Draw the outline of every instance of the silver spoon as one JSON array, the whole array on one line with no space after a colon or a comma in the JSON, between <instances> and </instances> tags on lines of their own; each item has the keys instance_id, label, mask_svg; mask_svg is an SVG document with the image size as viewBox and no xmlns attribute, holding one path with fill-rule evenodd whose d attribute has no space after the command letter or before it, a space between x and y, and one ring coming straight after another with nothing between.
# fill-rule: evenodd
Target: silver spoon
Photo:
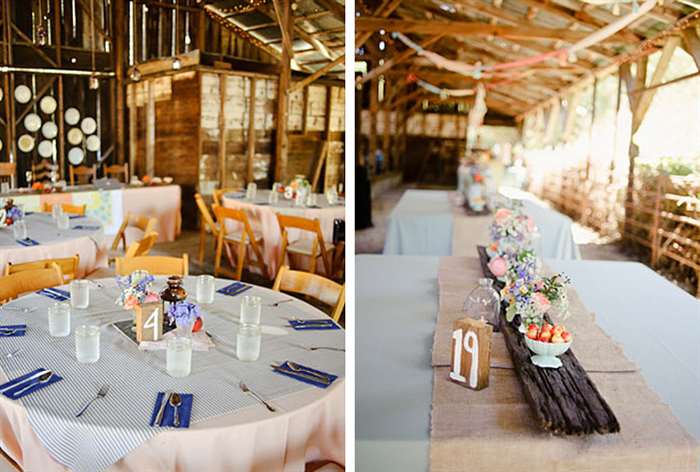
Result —
<instances>
[{"instance_id":1,"label":"silver spoon","mask_svg":"<svg viewBox=\"0 0 700 472\"><path fill-rule=\"evenodd\" d=\"M291 299L287 299L270 304L269 304L265 306L273 307L277 307L281 304L291 302L295 300L293 299L289 298Z\"/></svg>"},{"instance_id":2,"label":"silver spoon","mask_svg":"<svg viewBox=\"0 0 700 472\"><path fill-rule=\"evenodd\" d=\"M169 401L170 405L174 408L174 412L173 427L180 427L180 420L178 407L182 404L181 396L177 393L173 393L170 397Z\"/></svg>"},{"instance_id":3,"label":"silver spoon","mask_svg":"<svg viewBox=\"0 0 700 472\"><path fill-rule=\"evenodd\" d=\"M330 380L328 376L308 370L304 368L293 362L289 361L287 364L290 369L294 372L300 373L312 376L321 379L326 382L329 382Z\"/></svg>"},{"instance_id":4,"label":"silver spoon","mask_svg":"<svg viewBox=\"0 0 700 472\"><path fill-rule=\"evenodd\" d=\"M9 306L5 305L5 306L0 307L0 310L5 311L13 311L17 312L26 313L32 312L36 310L36 307L19 307Z\"/></svg>"},{"instance_id":5,"label":"silver spoon","mask_svg":"<svg viewBox=\"0 0 700 472\"><path fill-rule=\"evenodd\" d=\"M94 401L101 398L105 397L109 390L109 385L105 384L100 388L100 389L95 397L90 400L75 416L76 418L81 416Z\"/></svg>"},{"instance_id":6,"label":"silver spoon","mask_svg":"<svg viewBox=\"0 0 700 472\"><path fill-rule=\"evenodd\" d=\"M271 412L276 412L276 409L273 407L266 401L262 398L255 392L248 387L243 381L239 381L239 387L244 393L248 393L250 394L259 401Z\"/></svg>"},{"instance_id":7,"label":"silver spoon","mask_svg":"<svg viewBox=\"0 0 700 472\"><path fill-rule=\"evenodd\" d=\"M38 377L38 381L30 384L17 391L12 394L13 397L18 397L25 392L30 389L36 386L46 383L51 379L53 375L53 371L48 371Z\"/></svg>"}]
</instances>

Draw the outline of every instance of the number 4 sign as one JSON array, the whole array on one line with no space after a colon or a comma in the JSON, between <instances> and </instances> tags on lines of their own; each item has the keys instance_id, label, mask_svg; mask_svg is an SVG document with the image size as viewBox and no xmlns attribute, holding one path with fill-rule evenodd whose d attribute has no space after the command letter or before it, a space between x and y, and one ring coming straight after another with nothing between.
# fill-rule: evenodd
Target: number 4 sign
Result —
<instances>
[{"instance_id":1,"label":"number 4 sign","mask_svg":"<svg viewBox=\"0 0 700 472\"><path fill-rule=\"evenodd\" d=\"M137 342L146 341L158 341L162 336L162 323L163 319L162 310L162 305L159 301L155 303L147 303L142 305L136 309L136 336Z\"/></svg>"},{"instance_id":2,"label":"number 4 sign","mask_svg":"<svg viewBox=\"0 0 700 472\"><path fill-rule=\"evenodd\" d=\"M488 387L489 380L491 341L493 328L484 321L467 318L454 321L452 337L452 370L448 376L451 380L474 390L479 390Z\"/></svg>"}]
</instances>

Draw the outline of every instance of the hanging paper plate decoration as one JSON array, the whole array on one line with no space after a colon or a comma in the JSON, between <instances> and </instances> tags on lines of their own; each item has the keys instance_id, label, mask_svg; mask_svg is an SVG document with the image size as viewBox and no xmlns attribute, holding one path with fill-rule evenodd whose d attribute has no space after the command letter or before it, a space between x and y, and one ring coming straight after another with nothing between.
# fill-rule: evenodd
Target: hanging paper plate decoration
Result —
<instances>
[{"instance_id":1,"label":"hanging paper plate decoration","mask_svg":"<svg viewBox=\"0 0 700 472\"><path fill-rule=\"evenodd\" d=\"M23 152L27 153L32 151L34 147L35 143L34 139L31 135L25 134L18 137L18 148Z\"/></svg>"},{"instance_id":2,"label":"hanging paper plate decoration","mask_svg":"<svg viewBox=\"0 0 700 472\"><path fill-rule=\"evenodd\" d=\"M3 147L3 143L1 139L0 140L0 149L1 151Z\"/></svg>"},{"instance_id":3,"label":"hanging paper plate decoration","mask_svg":"<svg viewBox=\"0 0 700 472\"><path fill-rule=\"evenodd\" d=\"M33 113L29 113L24 119L24 126L26 130L31 132L35 132L39 130L41 126L41 118L37 114Z\"/></svg>"},{"instance_id":4,"label":"hanging paper plate decoration","mask_svg":"<svg viewBox=\"0 0 700 472\"><path fill-rule=\"evenodd\" d=\"M1 103L4 97L4 93L2 89L0 89L0 101Z\"/></svg>"},{"instance_id":5,"label":"hanging paper plate decoration","mask_svg":"<svg viewBox=\"0 0 700 472\"><path fill-rule=\"evenodd\" d=\"M28 103L32 97L32 93L29 87L25 85L20 85L15 88L14 95L17 102L24 104Z\"/></svg>"},{"instance_id":6,"label":"hanging paper plate decoration","mask_svg":"<svg viewBox=\"0 0 700 472\"><path fill-rule=\"evenodd\" d=\"M56 124L52 122L45 122L42 126L41 130L44 137L48 139L55 139L58 133L58 129Z\"/></svg>"},{"instance_id":7,"label":"hanging paper plate decoration","mask_svg":"<svg viewBox=\"0 0 700 472\"><path fill-rule=\"evenodd\" d=\"M97 127L96 121L92 118L91 117L87 117L82 120L80 127L84 134L87 135L93 134L96 131Z\"/></svg>"},{"instance_id":8,"label":"hanging paper plate decoration","mask_svg":"<svg viewBox=\"0 0 700 472\"><path fill-rule=\"evenodd\" d=\"M92 135L87 137L86 142L86 146L88 150L88 151L95 152L99 150L101 145L100 138L96 135Z\"/></svg>"},{"instance_id":9,"label":"hanging paper plate decoration","mask_svg":"<svg viewBox=\"0 0 700 472\"><path fill-rule=\"evenodd\" d=\"M75 125L79 122L80 118L80 113L77 108L70 107L72 108L68 108L65 112L65 120L67 124L71 125Z\"/></svg>"},{"instance_id":10,"label":"hanging paper plate decoration","mask_svg":"<svg viewBox=\"0 0 700 472\"><path fill-rule=\"evenodd\" d=\"M52 141L44 140L39 143L39 144L37 148L38 152L41 157L48 158L52 156L53 154L53 145Z\"/></svg>"},{"instance_id":11,"label":"hanging paper plate decoration","mask_svg":"<svg viewBox=\"0 0 700 472\"><path fill-rule=\"evenodd\" d=\"M57 101L51 96L46 96L41 99L40 104L40 108L43 113L48 114L52 114L56 111L57 105Z\"/></svg>"},{"instance_id":12,"label":"hanging paper plate decoration","mask_svg":"<svg viewBox=\"0 0 700 472\"><path fill-rule=\"evenodd\" d=\"M69 162L73 165L78 165L82 163L84 159L84 153L82 149L77 147L74 147L69 150L68 157Z\"/></svg>"},{"instance_id":13,"label":"hanging paper plate decoration","mask_svg":"<svg viewBox=\"0 0 700 472\"><path fill-rule=\"evenodd\" d=\"M72 128L68 131L67 138L68 142L73 145L77 145L81 144L83 139L83 135L82 131L78 128Z\"/></svg>"}]
</instances>

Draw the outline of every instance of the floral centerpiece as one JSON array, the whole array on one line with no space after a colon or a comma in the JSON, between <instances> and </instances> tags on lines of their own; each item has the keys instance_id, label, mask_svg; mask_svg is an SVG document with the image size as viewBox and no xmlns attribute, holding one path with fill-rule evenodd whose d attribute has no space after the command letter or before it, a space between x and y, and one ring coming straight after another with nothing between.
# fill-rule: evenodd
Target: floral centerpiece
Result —
<instances>
[{"instance_id":1,"label":"floral centerpiece","mask_svg":"<svg viewBox=\"0 0 700 472\"><path fill-rule=\"evenodd\" d=\"M135 273L128 276L122 277L117 277L117 283L120 290L120 294L115 303L127 310L133 310L146 303L153 303L160 302L160 297L158 293L152 289L152 285L155 279L152 275L137 275Z\"/></svg>"},{"instance_id":2,"label":"floral centerpiece","mask_svg":"<svg viewBox=\"0 0 700 472\"><path fill-rule=\"evenodd\" d=\"M184 335L192 332L196 332L201 329L203 324L202 320L200 307L193 303L185 301L174 302L169 305L167 314L171 322L174 322L177 327L178 333Z\"/></svg>"},{"instance_id":3,"label":"floral centerpiece","mask_svg":"<svg viewBox=\"0 0 700 472\"><path fill-rule=\"evenodd\" d=\"M297 195L302 192L306 195L310 192L311 185L307 178L303 175L299 174L294 177L290 182L284 189L284 195L286 199L296 199Z\"/></svg>"},{"instance_id":4,"label":"floral centerpiece","mask_svg":"<svg viewBox=\"0 0 700 472\"><path fill-rule=\"evenodd\" d=\"M11 226L15 222L19 221L25 216L22 210L19 206L15 205L13 199L7 199L0 213L0 223L4 226Z\"/></svg>"},{"instance_id":5,"label":"floral centerpiece","mask_svg":"<svg viewBox=\"0 0 700 472\"><path fill-rule=\"evenodd\" d=\"M487 252L491 258L499 256L509 257L509 255L516 253L522 248L531 249L538 235L538 231L533 219L529 216L523 214L519 209L500 208L495 212L494 219L489 229L492 244L487 248Z\"/></svg>"}]
</instances>

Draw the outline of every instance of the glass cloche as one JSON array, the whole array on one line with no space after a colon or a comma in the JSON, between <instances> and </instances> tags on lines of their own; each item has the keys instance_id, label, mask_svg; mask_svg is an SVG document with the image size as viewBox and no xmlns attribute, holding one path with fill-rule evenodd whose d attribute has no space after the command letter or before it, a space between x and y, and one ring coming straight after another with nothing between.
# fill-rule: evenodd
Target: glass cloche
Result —
<instances>
[{"instance_id":1,"label":"glass cloche","mask_svg":"<svg viewBox=\"0 0 700 472\"><path fill-rule=\"evenodd\" d=\"M498 327L500 318L500 297L498 293L492 285L492 280L487 278L480 278L477 285L468 295L463 306L463 311L466 316L473 319L483 319L494 327Z\"/></svg>"}]
</instances>

